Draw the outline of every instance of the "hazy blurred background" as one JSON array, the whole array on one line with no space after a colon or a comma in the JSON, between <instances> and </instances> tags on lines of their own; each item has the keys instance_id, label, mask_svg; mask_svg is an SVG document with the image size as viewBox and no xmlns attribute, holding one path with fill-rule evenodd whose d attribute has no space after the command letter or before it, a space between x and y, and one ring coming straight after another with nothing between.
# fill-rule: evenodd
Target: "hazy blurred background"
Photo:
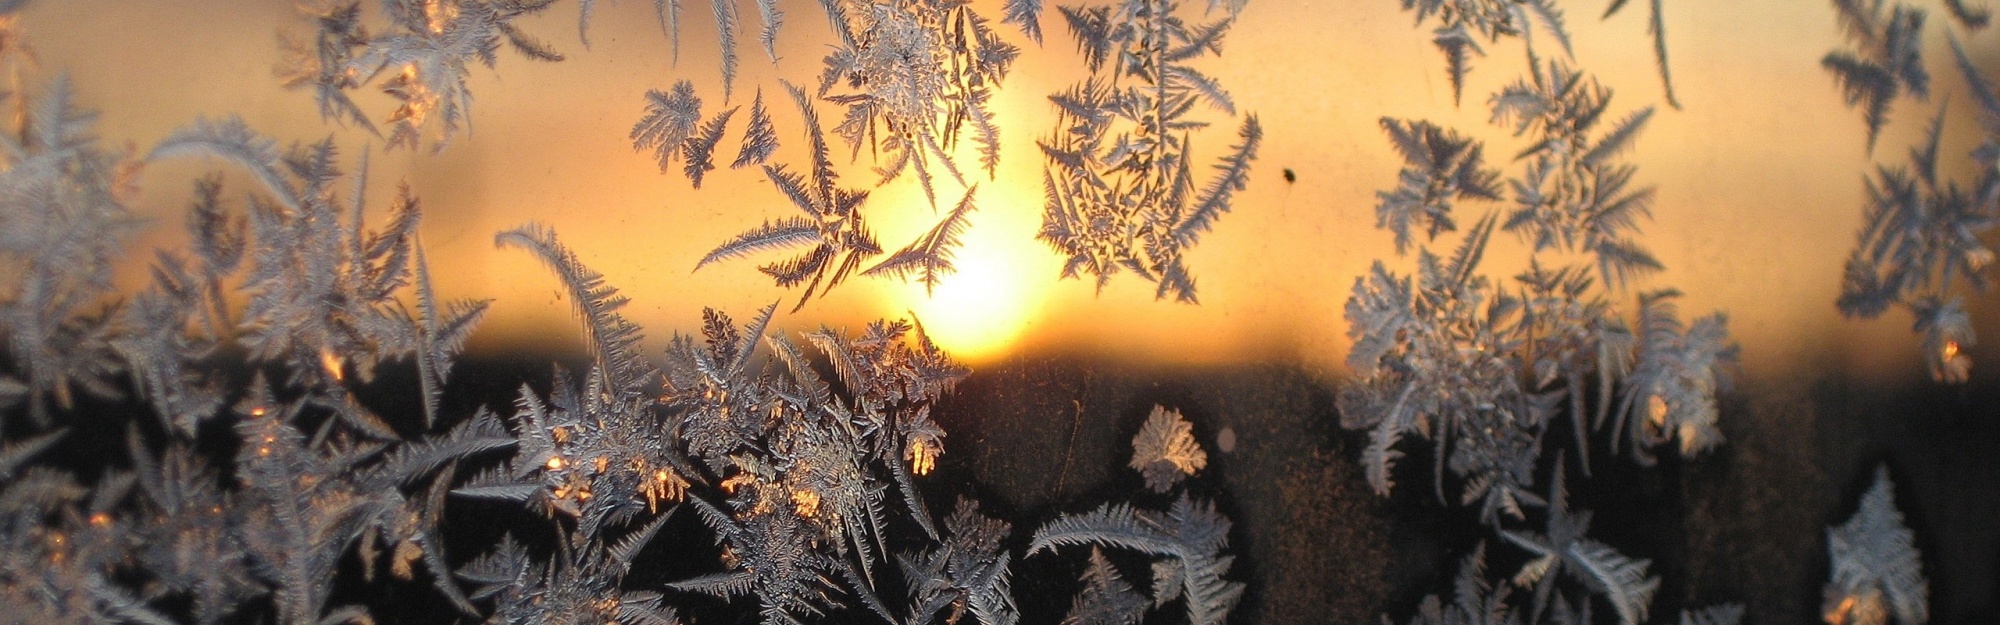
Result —
<instances>
[{"instance_id":1,"label":"hazy blurred background","mask_svg":"<svg viewBox=\"0 0 2000 625\"><path fill-rule=\"evenodd\" d=\"M309 93L283 90L273 76L281 29L310 37L312 24L287 1L72 0L36 2L21 19L44 76L68 71L85 106L101 110L100 136L143 149L198 116L242 115L254 127L286 141L336 136L349 159L373 143L372 205L383 208L402 180L424 201L423 237L443 295L496 299L474 351L575 340L557 285L527 254L493 247L492 233L530 221L544 221L634 302L627 311L656 341L696 326L703 305L743 314L796 293L777 289L746 260L691 271L697 259L726 237L792 210L756 169L717 170L701 191L633 149L627 133L643 112L644 92L692 79L710 115L723 105L713 21L702 6L684 11L678 65L647 1L599 2L588 49L578 41L575 5L564 2L525 25L570 58L541 64L503 50L497 70L474 69L472 129L443 152L382 151L379 138L321 121ZM1520 143L1487 122L1486 98L1525 68L1518 40L1489 46L1466 82L1464 106L1454 108L1441 57L1396 1L1252 0L1226 42L1225 56L1205 66L1268 131L1249 189L1190 256L1203 304L1154 302L1151 285L1124 275L1099 294L1088 281L1057 281L1060 259L1033 237L1040 220L1040 156L1033 144L1054 122L1046 96L1082 77L1079 56L1053 7L1042 17L1048 40L1038 47L1008 24L999 29L1026 49L995 103L1004 143L998 180L980 180L980 205L954 275L930 298L916 285L858 278L780 322L786 326L848 325L914 310L946 346L977 362L1024 349L1191 363L1295 358L1336 368L1348 344L1341 309L1353 280L1376 258L1392 258L1391 236L1373 228L1374 191L1392 185L1399 163L1376 123L1381 116L1427 118L1489 140L1489 157L1503 161ZM1616 90L1612 115L1651 105L1662 109L1629 157L1659 194L1644 239L1669 269L1637 286L1685 290L1684 315L1727 310L1752 373L1812 362L1867 375L1922 375L1907 314L1896 310L1874 322L1843 321L1833 308L1841 267L1861 218L1864 173L1872 168L1860 112L1847 108L1818 58L1842 44L1832 7L1822 1L1673 0L1665 6L1671 62L1684 110L1666 109L1641 6L1601 22L1602 2L1565 2L1578 63ZM775 65L745 35L734 107L764 88L784 143L775 161L799 163L802 127L777 81L812 85L833 37L816 3L789 0ZM1874 158L1897 164L1939 103L1970 111L1938 28L1931 28L1932 103L1898 100ZM185 159L155 165L144 175L142 213L160 220L141 248L174 246L194 177L224 164ZM868 208L884 246L899 247L937 219L908 177L875 192ZM1948 164L1962 173L1975 130L1963 115L1946 129ZM1204 160L1234 142L1233 123L1214 115L1219 127L1194 139ZM1511 276L1521 245L1504 236L1489 263ZM873 185L866 153L842 171L845 186ZM361 105L379 118L391 108L380 94L365 93ZM1984 35L1969 43L1976 57L2000 47ZM134 257L129 277L137 283L146 257Z\"/></svg>"}]
</instances>

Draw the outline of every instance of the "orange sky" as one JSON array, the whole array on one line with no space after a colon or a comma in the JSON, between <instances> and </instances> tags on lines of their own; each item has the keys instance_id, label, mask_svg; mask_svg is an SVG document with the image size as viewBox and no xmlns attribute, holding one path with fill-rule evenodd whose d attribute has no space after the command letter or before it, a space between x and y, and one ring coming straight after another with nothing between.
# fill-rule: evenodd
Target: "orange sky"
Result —
<instances>
[{"instance_id":1,"label":"orange sky","mask_svg":"<svg viewBox=\"0 0 2000 625\"><path fill-rule=\"evenodd\" d=\"M1383 115L1429 119L1490 140L1489 156L1511 154L1518 144L1485 121L1484 98L1522 71L1518 44L1490 45L1467 82L1464 109L1453 109L1440 57L1395 0L1252 0L1226 42L1226 55L1203 66L1230 90L1241 110L1258 113L1267 133L1250 188L1188 258L1200 284L1200 307L1153 301L1151 285L1125 277L1098 295L1087 281L1055 281L1061 260L1038 241L1041 163L1032 143L1053 123L1046 96L1079 78L1078 59L1052 5L1042 21L1049 40L1038 48L1005 24L1002 33L1027 48L995 101L1005 143L997 181L980 181L980 205L959 261L964 273L927 299L919 286L859 278L780 321L786 326L849 325L915 310L940 339L976 360L1023 349L1072 349L1192 363L1293 356L1336 367L1348 346L1341 309L1353 280L1373 259L1392 257L1391 236L1373 228L1374 191L1393 185L1399 163L1375 123ZM473 130L441 154L375 151L372 192L385 207L398 179L410 183L426 209L423 237L444 295L497 299L475 347L491 349L551 333L577 335L555 280L521 251L495 249L491 234L530 221L550 222L570 246L633 300L627 311L657 342L698 325L702 305L746 315L767 303L793 299L741 260L690 271L705 252L724 238L791 210L758 171L718 169L700 191L632 149L626 134L643 113L643 92L690 78L712 113L722 100L710 12L691 3L683 15L680 62L675 66L647 2L600 3L588 50L577 42L573 2L525 24L571 59L544 65L504 52L497 71L476 70ZM1831 6L1821 1L1672 0L1666 18L1682 111L1662 110L1629 158L1659 194L1645 240L1670 270L1639 285L1684 289L1684 315L1727 309L1751 370L1829 358L1856 367L1915 367L1915 342L1901 311L1868 323L1843 321L1831 306L1861 212L1864 133L1859 113L1846 108L1818 59L1840 43ZM22 20L45 74L70 71L83 103L102 112L99 135L145 147L198 116L236 113L281 140L314 140L333 132L351 157L370 137L321 122L308 93L283 91L272 77L279 28L307 29L288 3L250 0L185 3L154 0L37 1ZM1597 20L1603 2L1566 2L1578 62L1616 90L1613 114L1662 103L1641 2L1609 21ZM766 90L783 143L777 162L802 161L799 121L777 80L815 81L830 34L815 2L784 0L788 16L775 65L746 34L735 106ZM194 159L159 164L146 173L141 212L161 220L143 246L172 245L195 176L223 165ZM1876 157L1899 158L1942 96L1969 111L1941 36L1944 15L1931 24L1935 96L1931 105L1898 101ZM875 191L868 209L883 245L898 248L937 219L909 179ZM1205 160L1234 141L1234 121L1195 138ZM1493 272L1513 275L1519 244L1498 236ZM1961 155L1977 133L1962 116L1947 147ZM841 170L849 187L873 183L865 161ZM372 96L362 101L379 117L390 107ZM1990 35L1973 43L1974 52L1995 50ZM741 131L744 110L729 130L728 146ZM745 2L745 27L756 28L756 13ZM961 193L947 184L940 205ZM977 4L997 18L997 1Z\"/></svg>"}]
</instances>

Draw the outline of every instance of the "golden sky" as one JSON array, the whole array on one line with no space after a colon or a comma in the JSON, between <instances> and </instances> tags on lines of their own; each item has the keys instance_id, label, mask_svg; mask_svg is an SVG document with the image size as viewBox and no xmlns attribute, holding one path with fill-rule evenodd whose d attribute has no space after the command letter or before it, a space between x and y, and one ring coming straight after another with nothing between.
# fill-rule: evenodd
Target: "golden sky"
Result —
<instances>
[{"instance_id":1,"label":"golden sky","mask_svg":"<svg viewBox=\"0 0 2000 625\"><path fill-rule=\"evenodd\" d=\"M684 12L678 65L646 1L599 2L589 49L577 42L575 3L564 3L524 24L570 59L545 65L503 51L497 70L475 70L472 130L442 153L382 152L380 139L321 121L308 93L284 91L272 76L280 28L309 34L291 3L267 1L41 0L21 18L44 75L67 71L84 105L101 111L100 136L144 148L197 117L236 114L284 142L336 136L350 158L373 141L373 205L385 206L400 179L421 196L426 214L422 236L443 295L497 300L475 347L490 348L578 335L554 279L521 251L495 249L492 233L531 221L549 222L578 254L633 300L626 313L646 328L653 343L698 326L703 305L742 315L797 294L774 287L745 260L692 270L697 259L726 237L792 210L759 171L718 169L701 191L633 149L626 134L643 113L644 93L689 78L712 114L723 101L710 11L690 1ZM1088 281L1056 281L1061 259L1038 241L1041 163L1033 143L1054 121L1046 96L1081 78L1079 58L1051 4L1042 21L1048 39L1039 48L1008 24L1000 30L1026 50L995 100L1004 141L997 180L980 179L979 208L958 259L962 272L929 297L916 285L859 277L780 322L787 327L850 326L914 310L940 340L976 361L1024 349L1062 349L1189 363L1295 357L1336 367L1349 344L1341 311L1354 279L1376 258L1393 258L1391 235L1373 228L1374 192L1393 185L1399 164L1376 123L1381 116L1427 118L1489 140L1489 158L1505 159L1519 144L1486 121L1485 98L1525 68L1517 42L1488 46L1465 86L1465 107L1453 108L1441 57L1396 0L1251 0L1218 58L1203 65L1267 131L1251 186L1189 256L1203 304L1154 302L1152 286L1125 275L1099 294ZM1727 309L1750 370L1832 358L1837 366L1917 367L1907 314L1896 310L1874 322L1845 321L1833 309L1842 262L1860 224L1863 174L1870 166L1860 114L1845 107L1818 58L1841 46L1831 5L1822 1L1669 0L1666 4L1672 66L1684 110L1664 110L1642 3L1601 21L1602 1L1558 3L1568 11L1577 62L1616 90L1614 116L1645 105L1662 107L1629 159L1659 194L1645 240L1669 269L1638 288L1679 287L1686 316ZM774 64L746 32L734 107L764 88L784 144L775 161L801 163L802 128L778 81L814 82L832 36L815 2L782 0L787 17ZM1897 162L1942 99L1970 111L1941 35L1946 17L1932 16L1930 58L1936 88L1930 104L1899 100L1874 158ZM184 158L148 170L140 211L160 221L142 247L172 246L194 177L222 163ZM876 190L867 208L885 248L901 247L938 218L910 179ZM1194 139L1204 161L1234 142L1235 122L1211 115L1219 127ZM1512 236L1501 236L1488 262L1495 273L1512 276L1522 255ZM1958 117L1946 148L1959 156L1977 137L1967 118ZM847 187L874 183L864 159L841 170ZM372 95L362 102L378 119L390 106ZM748 113L740 110L724 144L732 147ZM947 183L938 202L948 207L961 191ZM1976 54L1996 50L1986 35L1970 45ZM757 28L756 12L745 2L744 26ZM976 3L997 21L998 1Z\"/></svg>"}]
</instances>

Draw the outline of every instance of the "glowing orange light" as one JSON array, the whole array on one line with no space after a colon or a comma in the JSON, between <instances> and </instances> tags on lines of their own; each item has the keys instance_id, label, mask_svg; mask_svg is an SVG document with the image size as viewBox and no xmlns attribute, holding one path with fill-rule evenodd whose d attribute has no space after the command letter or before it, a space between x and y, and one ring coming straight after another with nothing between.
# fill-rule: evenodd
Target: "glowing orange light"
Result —
<instances>
[{"instance_id":1,"label":"glowing orange light","mask_svg":"<svg viewBox=\"0 0 2000 625\"><path fill-rule=\"evenodd\" d=\"M1966 261L1969 268L1972 272L1976 272L1994 261L1996 256L1994 252L1982 247L1966 252Z\"/></svg>"},{"instance_id":2,"label":"glowing orange light","mask_svg":"<svg viewBox=\"0 0 2000 625\"><path fill-rule=\"evenodd\" d=\"M392 572L398 579L407 580L411 579L414 573L413 565L422 555L422 549L409 540L399 542L396 546L391 563Z\"/></svg>"},{"instance_id":3,"label":"glowing orange light","mask_svg":"<svg viewBox=\"0 0 2000 625\"><path fill-rule=\"evenodd\" d=\"M810 518L815 516L820 503L820 496L814 491L801 489L793 492L791 498L795 505L795 511L799 516Z\"/></svg>"},{"instance_id":4,"label":"glowing orange light","mask_svg":"<svg viewBox=\"0 0 2000 625\"><path fill-rule=\"evenodd\" d=\"M336 383L344 381L344 377L342 371L343 362L341 358L333 353L330 349L323 347L320 352L319 356L323 367L328 374Z\"/></svg>"},{"instance_id":5,"label":"glowing orange light","mask_svg":"<svg viewBox=\"0 0 2000 625\"><path fill-rule=\"evenodd\" d=\"M884 298L884 315L894 317L914 313L931 339L958 359L975 361L996 356L1016 342L1041 313L1052 279L1059 271L1059 260L1034 238L1041 225L1038 211L1018 210L1020 206L1039 206L1041 196L1014 195L1015 189L1002 185L980 186L976 202L980 209L967 216L971 223L952 256L953 272L943 276L932 290L913 280ZM934 221L937 217L926 208L911 215L925 221Z\"/></svg>"},{"instance_id":6,"label":"glowing orange light","mask_svg":"<svg viewBox=\"0 0 2000 625\"><path fill-rule=\"evenodd\" d=\"M456 5L434 0L428 0L423 6L427 29L436 34L444 33L451 20L455 19L458 12Z\"/></svg>"},{"instance_id":7,"label":"glowing orange light","mask_svg":"<svg viewBox=\"0 0 2000 625\"><path fill-rule=\"evenodd\" d=\"M1664 429L1669 411L1669 405L1661 396L1656 394L1648 397L1648 424L1656 431Z\"/></svg>"},{"instance_id":8,"label":"glowing orange light","mask_svg":"<svg viewBox=\"0 0 2000 625\"><path fill-rule=\"evenodd\" d=\"M657 503L661 500L680 501L684 495L687 484L676 475L666 469L659 469L653 472L653 480L641 486L642 494L647 498L649 511L657 511Z\"/></svg>"},{"instance_id":9,"label":"glowing orange light","mask_svg":"<svg viewBox=\"0 0 2000 625\"><path fill-rule=\"evenodd\" d=\"M913 473L920 476L926 475L934 468L936 457L943 452L934 439L928 436L919 436L912 438L909 442L906 457L911 463L911 469Z\"/></svg>"},{"instance_id":10,"label":"glowing orange light","mask_svg":"<svg viewBox=\"0 0 2000 625\"><path fill-rule=\"evenodd\" d=\"M1829 625L1841 625L1845 623L1847 619L1847 615L1852 612L1856 602L1856 598L1852 596L1848 596L1843 599L1834 610L1830 611L1822 617Z\"/></svg>"},{"instance_id":11,"label":"glowing orange light","mask_svg":"<svg viewBox=\"0 0 2000 625\"><path fill-rule=\"evenodd\" d=\"M733 495L741 487L755 482L755 477L747 473L739 473L722 481L720 485L725 492Z\"/></svg>"},{"instance_id":12,"label":"glowing orange light","mask_svg":"<svg viewBox=\"0 0 2000 625\"><path fill-rule=\"evenodd\" d=\"M549 470L561 470L565 464L563 460L560 456L553 456L548 461L546 465Z\"/></svg>"}]
</instances>

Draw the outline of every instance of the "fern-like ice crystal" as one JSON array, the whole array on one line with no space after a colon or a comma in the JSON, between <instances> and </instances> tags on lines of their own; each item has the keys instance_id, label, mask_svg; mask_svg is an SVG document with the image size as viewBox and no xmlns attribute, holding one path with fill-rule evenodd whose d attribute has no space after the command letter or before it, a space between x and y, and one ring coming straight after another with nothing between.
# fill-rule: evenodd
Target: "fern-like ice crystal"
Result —
<instances>
[{"instance_id":1,"label":"fern-like ice crystal","mask_svg":"<svg viewBox=\"0 0 2000 625\"><path fill-rule=\"evenodd\" d=\"M963 0L902 0L863 4L837 22L843 45L827 55L817 94L847 109L834 131L858 151L868 148L885 183L913 170L931 204L936 205L935 179L940 170L962 186L965 178L950 154L960 137L969 132L980 149L980 167L995 174L1000 159L998 127L988 103L1020 51L999 37L987 20Z\"/></svg>"},{"instance_id":2,"label":"fern-like ice crystal","mask_svg":"<svg viewBox=\"0 0 2000 625\"><path fill-rule=\"evenodd\" d=\"M1824 590L1823 616L1827 622L1840 625L1885 624L1892 620L1900 625L1916 625L1928 622L1929 584L1922 571L1921 555L1915 546L1915 538L1896 505L1893 485L1885 465L1875 471L1873 482L1853 516L1841 525L1828 527L1827 535L1831 574Z\"/></svg>"},{"instance_id":3,"label":"fern-like ice crystal","mask_svg":"<svg viewBox=\"0 0 2000 625\"><path fill-rule=\"evenodd\" d=\"M1920 98L1928 98L1930 77L1923 61L1922 42L1926 11L1899 1L1891 5L1883 0L1834 0L1843 33L1854 49L1829 52L1822 60L1821 65L1834 75L1850 107L1861 106L1868 135L1867 146L1871 153L1881 128L1887 121L1891 104L1905 93Z\"/></svg>"},{"instance_id":4,"label":"fern-like ice crystal","mask_svg":"<svg viewBox=\"0 0 2000 625\"><path fill-rule=\"evenodd\" d=\"M1062 12L1092 74L1087 80L1049 98L1060 112L1057 129L1039 143L1044 156L1045 210L1040 238L1066 258L1062 277L1093 276L1100 291L1118 271L1128 270L1157 285L1156 298L1196 302L1196 282L1183 256L1230 206L1236 193L1245 189L1264 133L1255 115L1245 115L1236 144L1213 166L1214 174L1205 184L1197 181L1192 160L1192 133L1209 125L1192 113L1203 106L1234 116L1236 105L1218 81L1191 63L1220 49L1235 15L1195 24L1180 15L1175 0L1127 0L1111 6L1062 7Z\"/></svg>"},{"instance_id":5,"label":"fern-like ice crystal","mask_svg":"<svg viewBox=\"0 0 2000 625\"><path fill-rule=\"evenodd\" d=\"M1566 415L1580 465L1589 471L1587 421L1602 429L1610 421L1614 441L1630 430L1634 456L1648 463L1647 449L1678 437L1682 455L1693 456L1719 442L1717 395L1734 353L1720 314L1683 326L1662 294L1640 297L1640 331L1636 336L1611 302L1635 279L1662 267L1636 239L1652 197L1652 189L1631 189L1637 168L1620 160L1651 116L1649 107L1602 129L1612 92L1579 70L1529 56L1530 73L1491 97L1492 121L1531 143L1517 155L1518 174L1483 170L1483 143L1427 122L1384 119L1382 125L1405 162L1394 190L1378 192L1378 226L1394 235L1399 255L1418 243L1414 275L1397 273L1380 261L1355 282L1344 314L1354 343L1347 363L1360 377L1338 395L1343 426L1372 431L1361 460L1376 492L1388 494L1401 440L1414 433L1433 443L1433 487L1442 500L1447 469L1462 480L1460 503L1479 503L1485 523L1524 518L1522 505L1540 502L1529 488L1547 429ZM1530 248L1527 268L1507 281L1488 276L1480 266L1496 229L1513 232ZM1438 235L1458 229L1455 213L1464 203L1497 200L1511 204L1511 210L1490 212L1464 232L1454 251L1446 256L1430 249ZM1593 377L1597 402L1595 420L1585 417Z\"/></svg>"}]
</instances>

